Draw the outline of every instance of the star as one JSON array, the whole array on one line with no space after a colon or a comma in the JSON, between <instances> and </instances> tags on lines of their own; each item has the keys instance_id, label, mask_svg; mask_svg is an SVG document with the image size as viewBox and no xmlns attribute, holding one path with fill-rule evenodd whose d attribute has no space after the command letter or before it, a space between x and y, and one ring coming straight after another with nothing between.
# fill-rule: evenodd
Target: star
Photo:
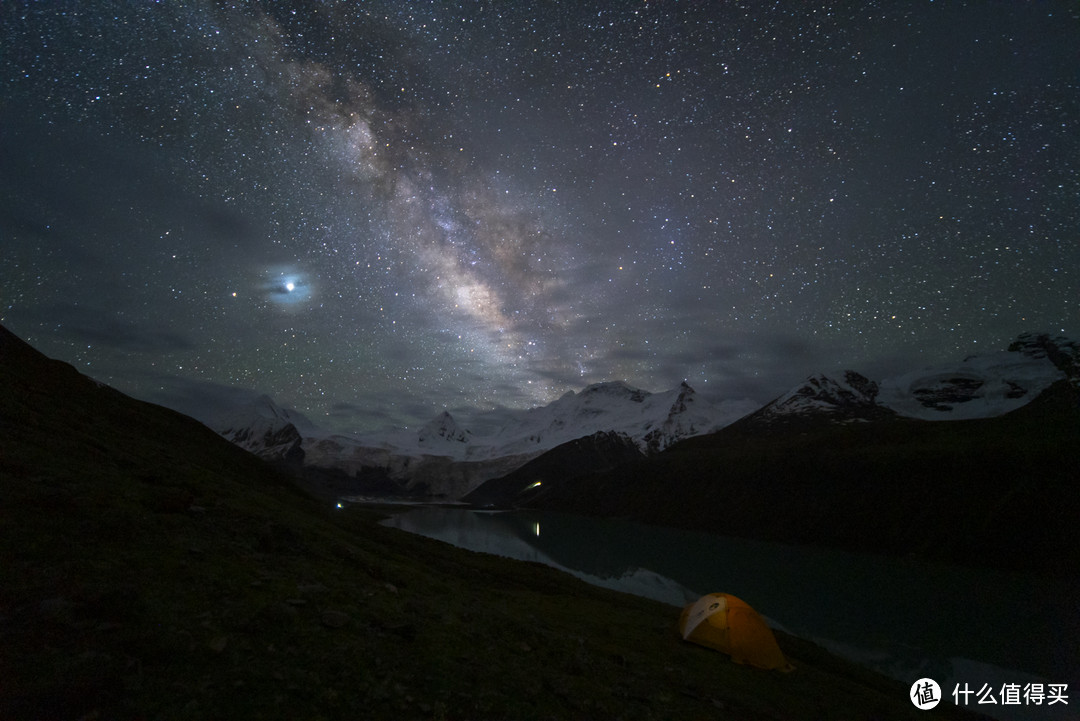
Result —
<instances>
[{"instance_id":1,"label":"star","mask_svg":"<svg viewBox=\"0 0 1080 721\"><path fill-rule=\"evenodd\" d=\"M198 384L263 392L340 430L425 423L438 408L531 407L593 382L619 379L656 391L705 377L713 396L768 401L806 376L841 364L864 371L924 365L1003 345L1022 331L1080 332L1080 246L1071 241L1080 219L1074 181L1080 171L1080 93L1074 75L1075 21L1054 4L927 4L867 11L860 5L645 4L597 13L591 3L491 9L482 4L367 2L364 12L300 12L292 3L255 0L225 10L210 0L172 6L133 3L106 14L24 2L17 23L0 24L0 70L7 102L0 106L0 235L4 240L4 290L0 321L56 356L87 365L130 394L170 402ZM155 355L126 353L131 335L156 338ZM146 377L146 362L184 370L164 379ZM298 328L285 353L265 353Z\"/></svg>"}]
</instances>

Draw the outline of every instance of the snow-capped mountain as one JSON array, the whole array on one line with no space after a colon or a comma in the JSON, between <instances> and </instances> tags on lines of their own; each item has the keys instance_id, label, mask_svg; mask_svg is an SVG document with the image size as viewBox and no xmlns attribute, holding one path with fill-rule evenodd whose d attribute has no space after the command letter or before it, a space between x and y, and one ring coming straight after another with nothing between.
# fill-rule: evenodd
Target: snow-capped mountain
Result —
<instances>
[{"instance_id":1,"label":"snow-capped mountain","mask_svg":"<svg viewBox=\"0 0 1080 721\"><path fill-rule=\"evenodd\" d=\"M484 452L500 455L548 450L564 443L600 432L615 432L630 437L644 452L657 452L682 439L719 429L754 409L757 405L748 401L731 401L714 405L698 398L692 388L684 382L677 388L663 393L650 393L616 381L590 385L578 393L570 391L549 405L528 410L517 414L491 439L476 439L487 446Z\"/></svg>"},{"instance_id":2,"label":"snow-capped mountain","mask_svg":"<svg viewBox=\"0 0 1080 721\"><path fill-rule=\"evenodd\" d=\"M478 436L461 427L449 412L444 411L417 432L398 431L354 437L321 431L297 413L282 409L265 397L216 424L222 435L263 457L275 460L302 457L304 465L340 470L352 477L377 469L400 482L405 489L459 497L491 478L503 476L543 453L565 443L601 432L614 432L627 437L644 452L655 453L684 438L717 430L754 409L751 401L730 401L715 406L697 398L692 388L684 383L668 393L652 393L631 387L619 381L592 385L577 393L570 391L549 405L523 411L499 412L502 422L497 432Z\"/></svg>"},{"instance_id":3,"label":"snow-capped mountain","mask_svg":"<svg viewBox=\"0 0 1080 721\"><path fill-rule=\"evenodd\" d=\"M444 411L420 430L417 438L419 445L427 447L435 447L448 443L467 443L471 435L469 431L461 429L448 411Z\"/></svg>"},{"instance_id":4,"label":"snow-capped mountain","mask_svg":"<svg viewBox=\"0 0 1080 721\"><path fill-rule=\"evenodd\" d=\"M1025 405L1054 383L1067 379L1080 387L1080 344L1061 338L1025 333L1004 351L972 356L957 363L937 365L876 382L850 369L834 375L816 374L763 407L746 400L712 404L698 397L687 383L667 392L650 393L619 382L598 383L564 395L546 406L520 411L494 411L472 417L481 426L498 431L472 434L445 410L418 431L401 430L358 437L332 434L315 427L300 414L279 408L266 396L217 424L219 433L260 456L343 472L348 478L374 473L399 483L405 491L460 498L491 478L501 478L555 447L600 433L612 433L628 439L644 454L658 453L681 439L713 432L732 424L749 431L806 422L863 423L904 417L928 420L970 419L1000 415Z\"/></svg>"},{"instance_id":5,"label":"snow-capped mountain","mask_svg":"<svg viewBox=\"0 0 1080 721\"><path fill-rule=\"evenodd\" d=\"M955 420L999 416L1027 404L1053 383L1067 379L1080 384L1080 347L1072 341L1043 335L1023 334L1005 351L969 356L959 363L936 365L881 381L878 402L904 416L928 420Z\"/></svg>"},{"instance_id":6,"label":"snow-capped mountain","mask_svg":"<svg viewBox=\"0 0 1080 721\"><path fill-rule=\"evenodd\" d=\"M301 462L304 456L301 446L303 438L299 429L311 430L315 427L301 414L281 408L268 395L261 395L256 400L217 420L215 424L217 431L231 442L267 460L293 462Z\"/></svg>"},{"instance_id":7,"label":"snow-capped mountain","mask_svg":"<svg viewBox=\"0 0 1080 721\"><path fill-rule=\"evenodd\" d=\"M740 421L739 426L745 428L765 427L804 421L825 421L833 423L867 422L899 417L927 420L957 420L998 416L1024 406L1057 381L1069 379L1080 387L1080 345L1067 339L1024 333L1004 351L970 356L957 363L939 364L875 382L854 371L847 370L833 376L818 374L808 377L804 382Z\"/></svg>"},{"instance_id":8,"label":"snow-capped mountain","mask_svg":"<svg viewBox=\"0 0 1080 721\"><path fill-rule=\"evenodd\" d=\"M669 407L667 413L659 423L651 426L641 439L644 443L644 450L650 453L661 451L679 440L714 430L727 424L749 411L746 407L732 406L729 415L725 415L719 423L713 408L701 408L693 389L684 381L674 393L676 394Z\"/></svg>"},{"instance_id":9,"label":"snow-capped mountain","mask_svg":"<svg viewBox=\"0 0 1080 721\"><path fill-rule=\"evenodd\" d=\"M848 370L834 378L821 374L811 375L800 385L774 400L749 417L744 424L773 424L790 420L823 417L833 422L865 422L878 419L893 414L876 403L879 390L877 383L854 371Z\"/></svg>"},{"instance_id":10,"label":"snow-capped mountain","mask_svg":"<svg viewBox=\"0 0 1080 721\"><path fill-rule=\"evenodd\" d=\"M570 391L549 405L518 411L495 411L474 417L483 426L498 427L494 433L474 434L461 427L449 412L444 411L414 434L404 431L370 434L352 440L365 448L414 457L433 455L446 456L458 461L478 462L499 458L526 456L530 458L564 443L600 432L615 432L631 438L643 452L656 452L681 439L718 429L756 408L752 401L727 401L717 405L698 399L693 389L685 383L669 392L649 393L618 381L591 385L579 392ZM336 443L345 443L345 436L332 436Z\"/></svg>"},{"instance_id":11,"label":"snow-capped mountain","mask_svg":"<svg viewBox=\"0 0 1080 721\"><path fill-rule=\"evenodd\" d=\"M1026 333L1020 335L1007 349L1012 352L1018 352L1035 359L1047 358L1059 369L1074 386L1080 387L1080 343L1062 336L1052 337L1047 334L1038 334Z\"/></svg>"}]
</instances>

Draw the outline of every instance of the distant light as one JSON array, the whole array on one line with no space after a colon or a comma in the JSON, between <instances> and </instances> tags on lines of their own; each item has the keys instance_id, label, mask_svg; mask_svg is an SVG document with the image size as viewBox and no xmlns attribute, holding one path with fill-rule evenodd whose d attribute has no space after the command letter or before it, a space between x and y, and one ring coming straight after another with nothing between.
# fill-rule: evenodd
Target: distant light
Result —
<instances>
[{"instance_id":1,"label":"distant light","mask_svg":"<svg viewBox=\"0 0 1080 721\"><path fill-rule=\"evenodd\" d=\"M533 525L533 531L535 536L538 537L540 536L540 523L538 522L534 522Z\"/></svg>"},{"instance_id":2,"label":"distant light","mask_svg":"<svg viewBox=\"0 0 1080 721\"><path fill-rule=\"evenodd\" d=\"M343 508L343 507L342 503L338 502L336 505L338 509Z\"/></svg>"},{"instance_id":3,"label":"distant light","mask_svg":"<svg viewBox=\"0 0 1080 721\"><path fill-rule=\"evenodd\" d=\"M525 490L529 490L538 487L542 485L542 481L536 481L525 488Z\"/></svg>"},{"instance_id":4,"label":"distant light","mask_svg":"<svg viewBox=\"0 0 1080 721\"><path fill-rule=\"evenodd\" d=\"M294 288L296 287L294 283L293 282L289 282L287 283L286 283L285 287L287 291L291 292L296 289Z\"/></svg>"}]
</instances>

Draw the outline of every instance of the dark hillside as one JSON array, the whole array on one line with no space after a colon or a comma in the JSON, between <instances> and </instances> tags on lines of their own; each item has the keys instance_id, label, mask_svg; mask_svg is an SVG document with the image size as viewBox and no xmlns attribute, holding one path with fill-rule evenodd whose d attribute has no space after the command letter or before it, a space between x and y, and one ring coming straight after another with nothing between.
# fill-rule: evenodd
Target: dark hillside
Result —
<instances>
[{"instance_id":1,"label":"dark hillside","mask_svg":"<svg viewBox=\"0 0 1080 721\"><path fill-rule=\"evenodd\" d=\"M644 455L630 439L613 432L602 432L562 444L532 460L508 475L486 482L461 499L476 505L510 506L527 504L529 498L535 493L543 492L543 485L555 482L568 483L579 477L607 470L643 459Z\"/></svg>"},{"instance_id":2,"label":"dark hillside","mask_svg":"<svg viewBox=\"0 0 1080 721\"><path fill-rule=\"evenodd\" d=\"M770 429L733 426L708 436L689 439L652 458L611 471L549 488L530 505L584 513L628 517L661 524L708 530L724 534L942 560L965 564L1051 571L1080 569L1080 495L1075 487L1080 460L1080 413L1076 388L1062 380L1024 408L998 418L965 421L927 422L904 420L843 424L807 422Z\"/></svg>"},{"instance_id":3,"label":"dark hillside","mask_svg":"<svg viewBox=\"0 0 1080 721\"><path fill-rule=\"evenodd\" d=\"M836 659L809 643L781 634L781 644L798 671L785 675L738 666L722 655L682 643L674 630L678 609L592 587L552 569L471 553L378 526L373 512L336 510L305 495L260 461L182 415L129 398L79 375L71 366L46 359L0 327L0 719L396 719L669 718L774 720L813 718L889 719L961 718L951 705L923 715L907 700L907 688Z\"/></svg>"}]
</instances>

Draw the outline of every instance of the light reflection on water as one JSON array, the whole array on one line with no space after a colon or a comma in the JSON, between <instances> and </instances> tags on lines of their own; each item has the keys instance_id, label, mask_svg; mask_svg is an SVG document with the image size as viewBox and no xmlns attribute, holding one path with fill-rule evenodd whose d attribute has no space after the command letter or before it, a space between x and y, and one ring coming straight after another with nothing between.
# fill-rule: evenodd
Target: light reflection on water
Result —
<instances>
[{"instance_id":1,"label":"light reflection on water","mask_svg":"<svg viewBox=\"0 0 1080 721\"><path fill-rule=\"evenodd\" d=\"M383 524L447 542L460 547L553 566L597 585L681 606L707 592L725 591L745 599L777 627L817 642L836 653L907 683L926 676L938 680L948 703L956 683L978 690L985 683L999 690L1006 683L1069 683L1069 706L969 706L973 710L1002 719L1074 719L1080 700L1080 609L1077 579L1049 579L1004 572L971 569L725 537L614 520L527 511L490 512L459 508L421 507L386 520Z\"/></svg>"}]
</instances>

